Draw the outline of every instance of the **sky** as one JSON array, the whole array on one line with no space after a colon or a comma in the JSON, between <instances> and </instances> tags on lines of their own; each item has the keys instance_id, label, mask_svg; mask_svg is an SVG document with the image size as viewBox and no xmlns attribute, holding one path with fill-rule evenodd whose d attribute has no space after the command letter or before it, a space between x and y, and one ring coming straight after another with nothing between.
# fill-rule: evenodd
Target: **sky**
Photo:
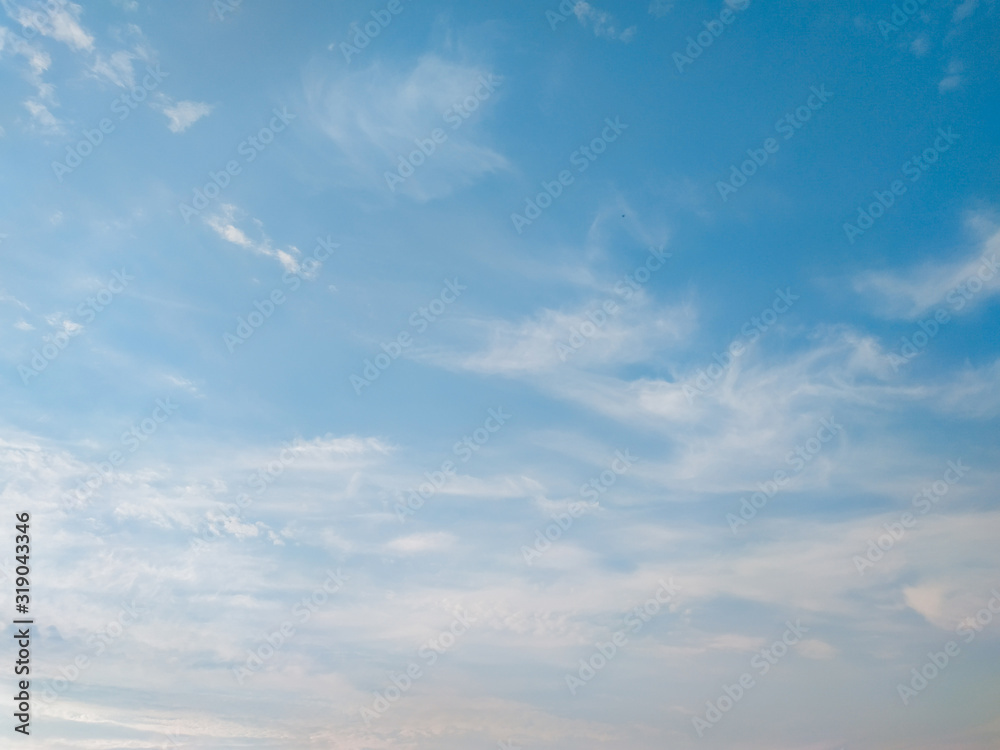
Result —
<instances>
[{"instance_id":1,"label":"sky","mask_svg":"<svg viewBox=\"0 0 1000 750\"><path fill-rule=\"evenodd\" d=\"M3 638L14 643L15 513L31 514L31 734L15 741L45 750L152 748L496 749L985 750L1000 745L995 666L1000 658L1000 336L1000 88L996 0L818 3L786 0L446 3L412 0L275 3L241 0L0 1L0 483Z\"/></svg>"}]
</instances>

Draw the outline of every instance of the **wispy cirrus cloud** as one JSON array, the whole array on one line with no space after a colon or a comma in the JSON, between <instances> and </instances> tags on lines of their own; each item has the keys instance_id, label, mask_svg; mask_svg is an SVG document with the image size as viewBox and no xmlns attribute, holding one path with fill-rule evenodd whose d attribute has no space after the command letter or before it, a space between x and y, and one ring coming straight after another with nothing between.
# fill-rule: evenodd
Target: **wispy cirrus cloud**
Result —
<instances>
[{"instance_id":1,"label":"wispy cirrus cloud","mask_svg":"<svg viewBox=\"0 0 1000 750\"><path fill-rule=\"evenodd\" d=\"M448 354L442 351L427 354L429 358L441 365L484 374L501 374L511 376L546 376L559 369L599 369L603 366L617 367L625 364L648 361L653 352L686 339L694 329L696 316L693 308L687 304L656 310L647 298L638 295L628 305L611 293L573 309L563 310L544 309L525 319L517 321L468 319L464 322L468 329L469 341L484 341L485 345L481 350L462 354Z\"/></svg>"},{"instance_id":2,"label":"wispy cirrus cloud","mask_svg":"<svg viewBox=\"0 0 1000 750\"><path fill-rule=\"evenodd\" d=\"M248 250L257 255L273 258L279 262L286 271L298 272L300 268L298 257L301 253L295 246L289 246L287 250L274 247L272 240L263 231L263 224L258 219L251 219L261 236L259 240L252 239L236 223L241 212L233 204L222 204L219 212L205 216L204 221L219 237L229 243Z\"/></svg>"},{"instance_id":3,"label":"wispy cirrus cloud","mask_svg":"<svg viewBox=\"0 0 1000 750\"><path fill-rule=\"evenodd\" d=\"M398 169L400 161L419 148L419 140L426 143L435 129L445 134L446 141L431 144L435 148L395 190L422 202L447 195L490 174L510 169L507 159L488 145L482 144L483 132L476 125L499 97L494 73L488 68L451 62L433 54L426 54L412 65L401 68L376 60L369 67L344 73L316 65L306 77L306 97L316 126L332 141L345 165L350 168L353 180L373 190L390 192L384 175Z\"/></svg>"},{"instance_id":4,"label":"wispy cirrus cloud","mask_svg":"<svg viewBox=\"0 0 1000 750\"><path fill-rule=\"evenodd\" d=\"M947 262L928 261L916 266L888 271L866 272L859 275L853 281L854 291L870 299L877 313L889 318L913 320L925 314L933 308L947 303L947 309L953 312L969 311L1000 292L1000 231L993 228L980 243L964 256ZM985 219L973 217L969 222L984 229Z\"/></svg>"}]
</instances>

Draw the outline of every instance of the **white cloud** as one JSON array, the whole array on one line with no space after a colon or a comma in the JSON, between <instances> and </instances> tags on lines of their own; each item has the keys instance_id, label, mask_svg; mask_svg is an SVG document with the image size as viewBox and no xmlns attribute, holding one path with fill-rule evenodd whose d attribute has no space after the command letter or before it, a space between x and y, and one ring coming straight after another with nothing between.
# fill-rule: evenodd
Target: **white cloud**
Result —
<instances>
[{"instance_id":1,"label":"white cloud","mask_svg":"<svg viewBox=\"0 0 1000 750\"><path fill-rule=\"evenodd\" d=\"M456 542L454 535L444 532L427 533L415 534L391 540L385 546L388 551L403 554L410 554L426 552L435 552L447 549Z\"/></svg>"},{"instance_id":2,"label":"white cloud","mask_svg":"<svg viewBox=\"0 0 1000 750\"><path fill-rule=\"evenodd\" d=\"M169 98L164 96L161 100L161 110L169 120L168 127L171 132L182 133L200 119L209 115L213 108L210 104L184 100L173 104Z\"/></svg>"},{"instance_id":3,"label":"white cloud","mask_svg":"<svg viewBox=\"0 0 1000 750\"><path fill-rule=\"evenodd\" d=\"M56 135L63 132L62 124L49 110L45 104L35 99L29 99L24 102L25 107L29 112L32 119L33 127L36 131L44 135Z\"/></svg>"},{"instance_id":4,"label":"white cloud","mask_svg":"<svg viewBox=\"0 0 1000 750\"><path fill-rule=\"evenodd\" d=\"M94 47L94 39L79 23L82 7L72 2L63 2L46 6L43 10L4 2L7 13L25 28L32 28L42 35L64 43L75 51L92 51Z\"/></svg>"},{"instance_id":5,"label":"white cloud","mask_svg":"<svg viewBox=\"0 0 1000 750\"><path fill-rule=\"evenodd\" d=\"M656 310L640 292L627 302L611 293L570 311L544 309L531 318L515 322L504 320L466 321L472 332L471 339L488 342L479 352L456 356L433 352L430 358L445 366L485 374L522 375L526 376L543 375L562 368L588 368L646 361L653 351L685 339L695 326L694 309L686 305Z\"/></svg>"},{"instance_id":6,"label":"white cloud","mask_svg":"<svg viewBox=\"0 0 1000 750\"><path fill-rule=\"evenodd\" d=\"M363 184L372 190L391 194L386 174L397 174L401 160L417 150L416 139L426 142L436 128L442 130L446 138L404 181L391 185L394 191L420 201L443 197L488 175L511 167L505 157L477 141L484 115L502 95L502 81L488 69L451 63L433 55L425 55L410 70L394 70L377 61L367 68L333 75L315 70L307 76L306 95L316 125L334 142L351 172L351 185ZM469 117L465 118L453 111L456 104Z\"/></svg>"},{"instance_id":7,"label":"white cloud","mask_svg":"<svg viewBox=\"0 0 1000 750\"><path fill-rule=\"evenodd\" d=\"M834 658L838 651L832 646L824 641L816 639L804 639L796 645L796 651L801 655L807 658L817 660L828 660Z\"/></svg>"},{"instance_id":8,"label":"white cloud","mask_svg":"<svg viewBox=\"0 0 1000 750\"><path fill-rule=\"evenodd\" d=\"M198 389L191 380L183 377L171 374L164 375L165 377L172 385L189 391L189 392L197 394L199 392Z\"/></svg>"},{"instance_id":9,"label":"white cloud","mask_svg":"<svg viewBox=\"0 0 1000 750\"><path fill-rule=\"evenodd\" d=\"M145 37L140 27L134 24L128 24L121 28L112 29L113 36L118 43L129 47L107 54L97 51L88 71L90 75L107 81L118 87L130 89L136 86L137 80L133 61L148 63L154 59L155 54Z\"/></svg>"},{"instance_id":10,"label":"white cloud","mask_svg":"<svg viewBox=\"0 0 1000 750\"><path fill-rule=\"evenodd\" d=\"M205 223L216 232L219 237L230 243L249 250L257 254L276 259L286 270L295 273L301 271L298 258L302 253L292 245L286 250L275 248L270 238L261 232L263 238L259 241L254 241L241 229L234 224L238 210L233 204L223 204L220 208L220 213L206 216Z\"/></svg>"},{"instance_id":11,"label":"white cloud","mask_svg":"<svg viewBox=\"0 0 1000 750\"><path fill-rule=\"evenodd\" d=\"M74 51L88 53L87 74L106 80L121 88L132 88L135 84L133 59L150 60L150 50L138 26L129 24L123 34L134 40L133 50L120 50L108 55L97 49L93 36L80 25L81 6L70 2L53 3L39 10L4 0L3 5L9 16L26 28L34 29L40 35L65 44ZM51 67L51 57L41 47L26 40L5 27L0 27L0 55L7 51L25 58L29 67L25 77L37 90L37 94L26 101L25 105L31 116L29 129L43 135L58 135L64 132L63 124L51 111L57 105L54 85L43 80L42 76ZM121 30L113 30L118 37L122 36Z\"/></svg>"},{"instance_id":12,"label":"white cloud","mask_svg":"<svg viewBox=\"0 0 1000 750\"><path fill-rule=\"evenodd\" d=\"M651 15L658 17L662 17L671 11L674 5L673 0L651 0L648 10Z\"/></svg>"},{"instance_id":13,"label":"white cloud","mask_svg":"<svg viewBox=\"0 0 1000 750\"><path fill-rule=\"evenodd\" d=\"M886 475L905 476L921 469L923 458L907 441L886 442L870 436L867 423L918 411L960 419L988 419L1000 412L1000 390L995 386L999 363L945 375L935 382L913 383L893 372L886 353L875 338L843 327L811 331L803 348L774 359L761 344L749 347L705 392L699 392L705 370L716 361L708 354L683 368L666 366L669 375L622 378L609 373L599 360L574 362L555 371L549 349L553 337L539 333L536 326L516 330L517 338L494 341L484 354L433 353L425 359L446 367L523 379L545 393L632 427L663 435L673 444L669 460L638 465L631 474L664 484L663 499L690 500L693 493L732 492L748 490L747 477L758 476L761 482L777 469L789 470L788 454L814 436L827 418L845 427L793 480L793 491L821 490L834 480L871 488ZM604 342L594 340L587 345L598 349Z\"/></svg>"},{"instance_id":14,"label":"white cloud","mask_svg":"<svg viewBox=\"0 0 1000 750\"><path fill-rule=\"evenodd\" d=\"M110 491L82 518L56 511L57 489L92 469L62 448L43 447L26 439L0 443L0 465L10 477L3 499L16 508L30 496L38 522L47 524L62 556L53 563L84 560L57 582L48 623L60 633L48 646L54 664L65 663L113 619L121 598L136 596L145 610L100 660L102 684L128 690L155 673L152 704L125 714L100 696L69 694L41 710L75 725L112 721L121 736L166 731L175 719L191 737L257 739L290 746L326 739L352 750L397 747L400 731L433 733L437 747L461 749L486 726L499 738L512 725L544 745L653 748L668 734L637 731L635 743L618 721L599 726L575 715L561 719L509 697L547 679L555 686L616 629L670 577L679 587L678 600L658 613L653 625L633 635L615 665L586 687L595 702L649 691L649 674L672 676L652 699L687 708L699 706L688 696L715 688L777 636L770 624L800 617L811 632L795 649L806 665L824 666L842 650L861 655L867 680L886 685L938 627L949 627L980 608L998 559L996 512L962 519L929 515L889 557L861 578L850 560L892 515L815 520L761 515L766 532L749 544L731 544L712 522L702 526L677 517L600 516L597 545L581 522L547 552L543 574L525 567L516 550L547 517L496 521L472 536L457 517L450 533L433 530L404 534L354 525L354 509L337 508L343 486L358 472L377 479L400 468L380 461L388 447L372 438L331 435L292 444L294 462L241 519L229 519L215 547L194 557L184 546L192 519L234 495L247 472L278 457L279 445L258 445L234 454L230 447L200 456L201 461ZM306 535L292 538L280 556L266 531L275 519L290 519L318 535L332 530L351 538L355 554L344 557L349 586L320 608L240 690L252 698L270 695L292 703L307 695L335 696L343 711L299 715L296 726L259 721L244 707L211 699L233 685L233 672L322 580L329 552ZM442 663L440 677L422 683L369 730L356 716L395 665L407 665L422 644L444 632L456 607L468 613L474 624ZM203 713L158 702L194 676L210 689ZM216 615L199 620L199 640L193 646L182 624L204 610ZM420 556L446 550L448 564L420 569ZM327 658L331 637L345 653L362 654L355 662ZM930 627L911 615L908 600L932 617ZM601 557L635 559L635 566L607 565ZM990 477L984 476L977 496L989 497ZM675 721L681 732L691 724L682 711ZM490 691L472 691L490 673ZM373 501L369 484L358 509ZM157 662L171 664L169 670L146 669ZM748 605L764 616L745 619ZM518 513L510 502L501 516Z\"/></svg>"},{"instance_id":15,"label":"white cloud","mask_svg":"<svg viewBox=\"0 0 1000 750\"><path fill-rule=\"evenodd\" d=\"M39 76L51 66L51 57L39 47L10 32L6 27L0 27L0 52L4 51L9 47L14 53L25 57L34 76ZM31 81L37 85L37 80Z\"/></svg>"},{"instance_id":16,"label":"white cloud","mask_svg":"<svg viewBox=\"0 0 1000 750\"><path fill-rule=\"evenodd\" d=\"M941 94L958 88L962 81L962 76L958 75L949 75L941 80L938 87Z\"/></svg>"},{"instance_id":17,"label":"white cloud","mask_svg":"<svg viewBox=\"0 0 1000 750\"><path fill-rule=\"evenodd\" d=\"M627 43L634 37L637 31L637 26L631 26L621 31L616 28L613 16L607 12L599 10L583 0L579 0L574 7L574 12L581 24L586 25L590 23L596 36L622 41ZM649 12L653 12L652 5Z\"/></svg>"},{"instance_id":18,"label":"white cloud","mask_svg":"<svg viewBox=\"0 0 1000 750\"><path fill-rule=\"evenodd\" d=\"M967 367L955 374L947 381L943 383L927 386L928 395L932 395L934 408L942 413L967 419L990 419L1000 415L1000 359L979 367Z\"/></svg>"},{"instance_id":19,"label":"white cloud","mask_svg":"<svg viewBox=\"0 0 1000 750\"><path fill-rule=\"evenodd\" d=\"M907 605L931 622L936 622L940 621L943 611L944 588L940 586L923 585L925 586L903 588L903 592Z\"/></svg>"},{"instance_id":20,"label":"white cloud","mask_svg":"<svg viewBox=\"0 0 1000 750\"><path fill-rule=\"evenodd\" d=\"M0 302L5 302L13 304L25 310L30 310L30 308L24 303L12 295L8 294L5 289L0 289ZM0 235L1 236L5 237L5 235Z\"/></svg>"},{"instance_id":21,"label":"white cloud","mask_svg":"<svg viewBox=\"0 0 1000 750\"><path fill-rule=\"evenodd\" d=\"M886 317L913 320L944 304L950 313L967 311L1000 292L1000 271L996 267L1000 250L1000 230L993 229L974 252L963 258L946 263L927 262L919 266L901 271L866 272L854 279L854 291L870 297L878 313ZM969 222L983 224L982 219L975 217Z\"/></svg>"},{"instance_id":22,"label":"white cloud","mask_svg":"<svg viewBox=\"0 0 1000 750\"><path fill-rule=\"evenodd\" d=\"M135 74L132 62L135 58L134 54L126 50L119 50L106 57L99 54L91 66L91 72L96 75L109 81L119 87L132 89L135 85Z\"/></svg>"},{"instance_id":23,"label":"white cloud","mask_svg":"<svg viewBox=\"0 0 1000 750\"><path fill-rule=\"evenodd\" d=\"M979 0L964 0L955 10L953 14L952 21L954 23L958 23L973 14L979 5Z\"/></svg>"},{"instance_id":24,"label":"white cloud","mask_svg":"<svg viewBox=\"0 0 1000 750\"><path fill-rule=\"evenodd\" d=\"M939 83L939 92L944 93L951 91L957 88L961 85L963 78L961 74L964 69L964 65L960 61L954 60L948 65L947 74Z\"/></svg>"},{"instance_id":25,"label":"white cloud","mask_svg":"<svg viewBox=\"0 0 1000 750\"><path fill-rule=\"evenodd\" d=\"M26 79L38 92L23 103L31 115L29 129L44 135L57 135L63 132L62 124L51 112L48 107L55 104L55 89L53 85L44 81L42 77L51 65L51 57L38 46L25 40L5 27L0 26L0 56L6 52L23 57L29 66L25 74Z\"/></svg>"}]
</instances>

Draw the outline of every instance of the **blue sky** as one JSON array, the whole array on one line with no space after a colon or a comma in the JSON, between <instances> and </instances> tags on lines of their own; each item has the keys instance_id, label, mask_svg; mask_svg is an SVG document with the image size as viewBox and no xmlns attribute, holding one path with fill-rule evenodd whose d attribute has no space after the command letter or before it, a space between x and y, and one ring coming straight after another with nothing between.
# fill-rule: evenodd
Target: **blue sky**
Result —
<instances>
[{"instance_id":1,"label":"blue sky","mask_svg":"<svg viewBox=\"0 0 1000 750\"><path fill-rule=\"evenodd\" d=\"M748 750L984 749L1000 743L994 664L1000 655L1000 579L997 418L1000 413L997 7L993 0L817 3L710 2L296 3L116 0L100 3L3 1L0 19L0 293L3 509L33 514L36 697L31 745L48 748L736 748ZM14 596L5 566L2 606Z\"/></svg>"}]
</instances>

